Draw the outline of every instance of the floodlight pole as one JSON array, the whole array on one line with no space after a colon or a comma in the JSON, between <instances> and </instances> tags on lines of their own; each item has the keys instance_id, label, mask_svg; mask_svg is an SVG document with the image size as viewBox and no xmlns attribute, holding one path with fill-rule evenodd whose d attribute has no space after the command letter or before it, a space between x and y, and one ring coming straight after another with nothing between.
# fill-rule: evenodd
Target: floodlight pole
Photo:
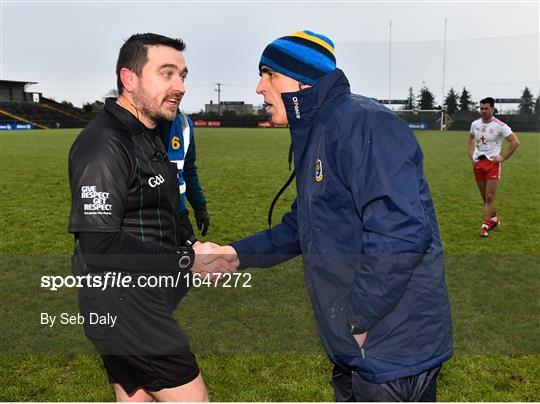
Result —
<instances>
[{"instance_id":1,"label":"floodlight pole","mask_svg":"<svg viewBox=\"0 0 540 404\"><path fill-rule=\"evenodd\" d=\"M220 100L221 86L224 84L222 83L216 83L217 87L218 88L213 91L216 91L218 94L218 114L221 115L221 107Z\"/></svg>"},{"instance_id":2,"label":"floodlight pole","mask_svg":"<svg viewBox=\"0 0 540 404\"><path fill-rule=\"evenodd\" d=\"M445 76L446 58L446 54L447 32L447 19L445 16L444 32L443 53L443 59L442 80L442 91L441 98L442 96L441 109L441 131L445 130L444 129L444 101L445 93L444 95L445 87Z\"/></svg>"}]
</instances>

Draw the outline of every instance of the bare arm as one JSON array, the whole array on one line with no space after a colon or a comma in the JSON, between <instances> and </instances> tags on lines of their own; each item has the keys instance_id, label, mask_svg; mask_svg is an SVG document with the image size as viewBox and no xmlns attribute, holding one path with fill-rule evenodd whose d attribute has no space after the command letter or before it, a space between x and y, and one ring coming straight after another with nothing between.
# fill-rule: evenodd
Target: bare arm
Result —
<instances>
[{"instance_id":1,"label":"bare arm","mask_svg":"<svg viewBox=\"0 0 540 404\"><path fill-rule=\"evenodd\" d=\"M509 143L509 146L501 161L506 161L514 152L519 146L520 142L516 135L513 133L506 137L506 139Z\"/></svg>"},{"instance_id":2,"label":"bare arm","mask_svg":"<svg viewBox=\"0 0 540 404\"><path fill-rule=\"evenodd\" d=\"M470 161L474 163L473 156L475 144L474 146L474 137L473 135L469 133L469 135L467 139L467 151Z\"/></svg>"}]
</instances>

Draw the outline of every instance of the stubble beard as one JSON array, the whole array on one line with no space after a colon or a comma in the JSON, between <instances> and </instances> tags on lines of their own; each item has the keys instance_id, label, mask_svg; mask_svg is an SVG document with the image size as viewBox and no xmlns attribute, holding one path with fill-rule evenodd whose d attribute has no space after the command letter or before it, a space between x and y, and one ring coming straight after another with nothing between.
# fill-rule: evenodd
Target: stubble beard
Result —
<instances>
[{"instance_id":1,"label":"stubble beard","mask_svg":"<svg viewBox=\"0 0 540 404\"><path fill-rule=\"evenodd\" d=\"M154 98L141 86L133 95L134 104L141 113L148 119L156 124L165 121L173 121L178 111L172 111L161 108L164 101Z\"/></svg>"}]
</instances>

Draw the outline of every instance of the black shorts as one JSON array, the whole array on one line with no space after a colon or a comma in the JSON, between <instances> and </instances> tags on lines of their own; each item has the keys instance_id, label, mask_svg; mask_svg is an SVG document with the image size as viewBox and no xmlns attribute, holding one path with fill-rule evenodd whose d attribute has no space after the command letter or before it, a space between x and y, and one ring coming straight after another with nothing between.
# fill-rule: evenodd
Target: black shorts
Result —
<instances>
[{"instance_id":1,"label":"black shorts","mask_svg":"<svg viewBox=\"0 0 540 404\"><path fill-rule=\"evenodd\" d=\"M173 317L173 309L186 291L180 291L169 288L112 287L102 290L95 288L79 288L79 304L81 315L85 317L84 327L85 333L100 353L111 383L118 383L129 395L139 388L149 391L157 391L182 385L194 380L199 374L199 368L190 347L187 336ZM113 327L112 318L116 318Z\"/></svg>"}]
</instances>

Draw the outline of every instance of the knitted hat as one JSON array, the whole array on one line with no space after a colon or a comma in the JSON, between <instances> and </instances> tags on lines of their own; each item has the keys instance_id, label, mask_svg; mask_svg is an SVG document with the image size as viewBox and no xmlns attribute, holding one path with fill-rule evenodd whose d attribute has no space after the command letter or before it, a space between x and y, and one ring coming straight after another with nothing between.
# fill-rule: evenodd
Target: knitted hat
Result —
<instances>
[{"instance_id":1,"label":"knitted hat","mask_svg":"<svg viewBox=\"0 0 540 404\"><path fill-rule=\"evenodd\" d=\"M303 30L278 39L269 44L264 50L259 63L259 71L262 66L266 66L273 70L298 81L302 83L311 85L321 77L335 70L336 66L336 60L334 54L334 45L332 41L325 36L309 31Z\"/></svg>"}]
</instances>

